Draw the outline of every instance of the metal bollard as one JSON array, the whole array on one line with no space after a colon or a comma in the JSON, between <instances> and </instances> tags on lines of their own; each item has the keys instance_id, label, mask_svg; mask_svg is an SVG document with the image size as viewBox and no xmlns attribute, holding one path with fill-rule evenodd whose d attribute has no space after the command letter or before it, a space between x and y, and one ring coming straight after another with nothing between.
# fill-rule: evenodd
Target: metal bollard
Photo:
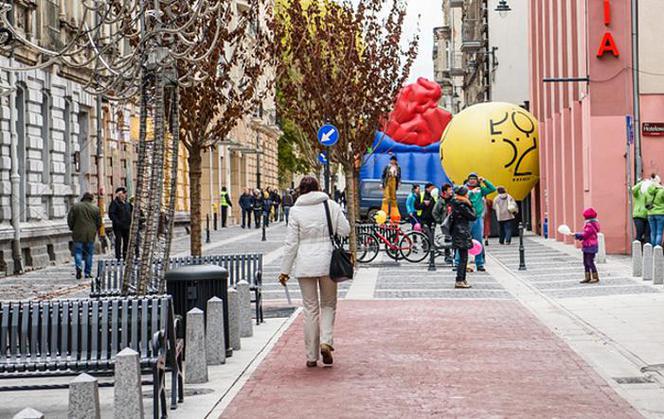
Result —
<instances>
[{"instance_id":1,"label":"metal bollard","mask_svg":"<svg viewBox=\"0 0 664 419\"><path fill-rule=\"evenodd\" d=\"M210 219L209 215L210 214L206 215L206 243L210 243L211 242L210 235Z\"/></svg>"},{"instance_id":2,"label":"metal bollard","mask_svg":"<svg viewBox=\"0 0 664 419\"><path fill-rule=\"evenodd\" d=\"M525 251L523 235L524 237L524 229L523 222L519 222L519 271L523 271L527 270L526 266L525 257Z\"/></svg>"},{"instance_id":3,"label":"metal bollard","mask_svg":"<svg viewBox=\"0 0 664 419\"><path fill-rule=\"evenodd\" d=\"M214 231L218 231L218 215L216 211L215 211L213 215L213 225Z\"/></svg>"},{"instance_id":4,"label":"metal bollard","mask_svg":"<svg viewBox=\"0 0 664 419\"><path fill-rule=\"evenodd\" d=\"M427 233L430 244L429 245L429 259L428 272L433 272L437 271L435 263L436 251L434 243L435 237L434 233L433 228L427 228Z\"/></svg>"},{"instance_id":5,"label":"metal bollard","mask_svg":"<svg viewBox=\"0 0 664 419\"><path fill-rule=\"evenodd\" d=\"M262 237L261 241L266 241L266 231L267 215L265 214L263 214L262 233Z\"/></svg>"}]
</instances>

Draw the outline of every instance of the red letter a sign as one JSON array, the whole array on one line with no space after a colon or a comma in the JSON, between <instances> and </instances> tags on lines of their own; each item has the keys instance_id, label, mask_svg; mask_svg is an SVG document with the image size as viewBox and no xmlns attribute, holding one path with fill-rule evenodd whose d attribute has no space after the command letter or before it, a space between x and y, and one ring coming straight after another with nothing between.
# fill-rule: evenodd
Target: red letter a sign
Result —
<instances>
[{"instance_id":1,"label":"red letter a sign","mask_svg":"<svg viewBox=\"0 0 664 419\"><path fill-rule=\"evenodd\" d=\"M606 32L603 37L600 47L597 53L597 57L603 57L605 53L610 52L617 58L620 54L618 48L614 39L610 32Z\"/></svg>"}]
</instances>

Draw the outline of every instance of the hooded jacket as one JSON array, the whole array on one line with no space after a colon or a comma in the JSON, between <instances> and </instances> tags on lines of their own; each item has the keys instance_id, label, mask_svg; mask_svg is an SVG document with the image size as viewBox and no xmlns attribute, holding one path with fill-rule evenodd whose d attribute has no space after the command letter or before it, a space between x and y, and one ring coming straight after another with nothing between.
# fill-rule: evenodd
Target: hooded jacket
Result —
<instances>
[{"instance_id":1,"label":"hooded jacket","mask_svg":"<svg viewBox=\"0 0 664 419\"><path fill-rule=\"evenodd\" d=\"M281 273L289 275L293 274L296 278L320 277L329 275L330 263L333 247L329 235L327 220L323 202L328 201L333 230L337 236L347 237L350 232L350 226L339 205L322 192L310 192L299 197L290 211L289 222L286 235L284 254L281 267Z\"/></svg>"},{"instance_id":2,"label":"hooded jacket","mask_svg":"<svg viewBox=\"0 0 664 419\"><path fill-rule=\"evenodd\" d=\"M514 213L510 212L509 209L510 204L512 203L516 206L516 202L512 196L506 193L500 194L494 199L493 204L493 208L496 213L497 221L509 221L515 219Z\"/></svg>"},{"instance_id":3,"label":"hooded jacket","mask_svg":"<svg viewBox=\"0 0 664 419\"><path fill-rule=\"evenodd\" d=\"M472 187L466 183L466 186L469 190L468 198L472 204L475 211L477 217L479 218L483 217L485 208L484 198L489 195L496 191L496 187L492 183L486 179L483 180L484 185L478 182L478 186Z\"/></svg>"},{"instance_id":4,"label":"hooded jacket","mask_svg":"<svg viewBox=\"0 0 664 419\"><path fill-rule=\"evenodd\" d=\"M654 183L648 188L645 204L651 207L647 211L648 216L660 215L664 215L664 187Z\"/></svg>"},{"instance_id":5,"label":"hooded jacket","mask_svg":"<svg viewBox=\"0 0 664 419\"><path fill-rule=\"evenodd\" d=\"M458 249L470 249L473 247L470 223L475 221L477 218L475 211L471 204L465 200L457 199L456 198L451 201L451 206L452 210L451 215L451 225L452 247Z\"/></svg>"},{"instance_id":6,"label":"hooded jacket","mask_svg":"<svg viewBox=\"0 0 664 419\"><path fill-rule=\"evenodd\" d=\"M584 253L598 253L598 234L600 231L600 225L598 220L594 218L590 218L585 221L584 227L583 231L575 234L576 239L582 242L582 249Z\"/></svg>"}]
</instances>

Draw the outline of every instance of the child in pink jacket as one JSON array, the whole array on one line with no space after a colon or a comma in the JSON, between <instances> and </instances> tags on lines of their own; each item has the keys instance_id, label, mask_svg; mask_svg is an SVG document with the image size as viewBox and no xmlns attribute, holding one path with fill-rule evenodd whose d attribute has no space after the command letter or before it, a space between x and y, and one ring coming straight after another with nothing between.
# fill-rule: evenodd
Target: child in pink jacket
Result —
<instances>
[{"instance_id":1,"label":"child in pink jacket","mask_svg":"<svg viewBox=\"0 0 664 419\"><path fill-rule=\"evenodd\" d=\"M585 220L584 228L582 232L575 233L575 238L582 242L582 249L584 257L585 279L580 282L583 284L589 283L592 284L599 283L599 277L595 262L595 257L598 251L598 234L600 231L600 225L597 219L598 213L592 208L588 208L583 213Z\"/></svg>"}]
</instances>

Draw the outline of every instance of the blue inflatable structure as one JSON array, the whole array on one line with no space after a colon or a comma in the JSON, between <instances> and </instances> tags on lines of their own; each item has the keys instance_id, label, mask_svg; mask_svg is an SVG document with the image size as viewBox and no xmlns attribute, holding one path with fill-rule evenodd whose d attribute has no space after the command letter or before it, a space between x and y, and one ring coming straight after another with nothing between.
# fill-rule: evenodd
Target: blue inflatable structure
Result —
<instances>
[{"instance_id":1,"label":"blue inflatable structure","mask_svg":"<svg viewBox=\"0 0 664 419\"><path fill-rule=\"evenodd\" d=\"M438 189L445 183L451 183L440 163L440 141L425 147L398 143L382 132L378 132L375 137L371 153L364 156L360 176L361 180L370 179L380 179L384 168L389 162L391 156L396 156L402 171L402 180L419 181L427 181L433 183Z\"/></svg>"}]
</instances>

